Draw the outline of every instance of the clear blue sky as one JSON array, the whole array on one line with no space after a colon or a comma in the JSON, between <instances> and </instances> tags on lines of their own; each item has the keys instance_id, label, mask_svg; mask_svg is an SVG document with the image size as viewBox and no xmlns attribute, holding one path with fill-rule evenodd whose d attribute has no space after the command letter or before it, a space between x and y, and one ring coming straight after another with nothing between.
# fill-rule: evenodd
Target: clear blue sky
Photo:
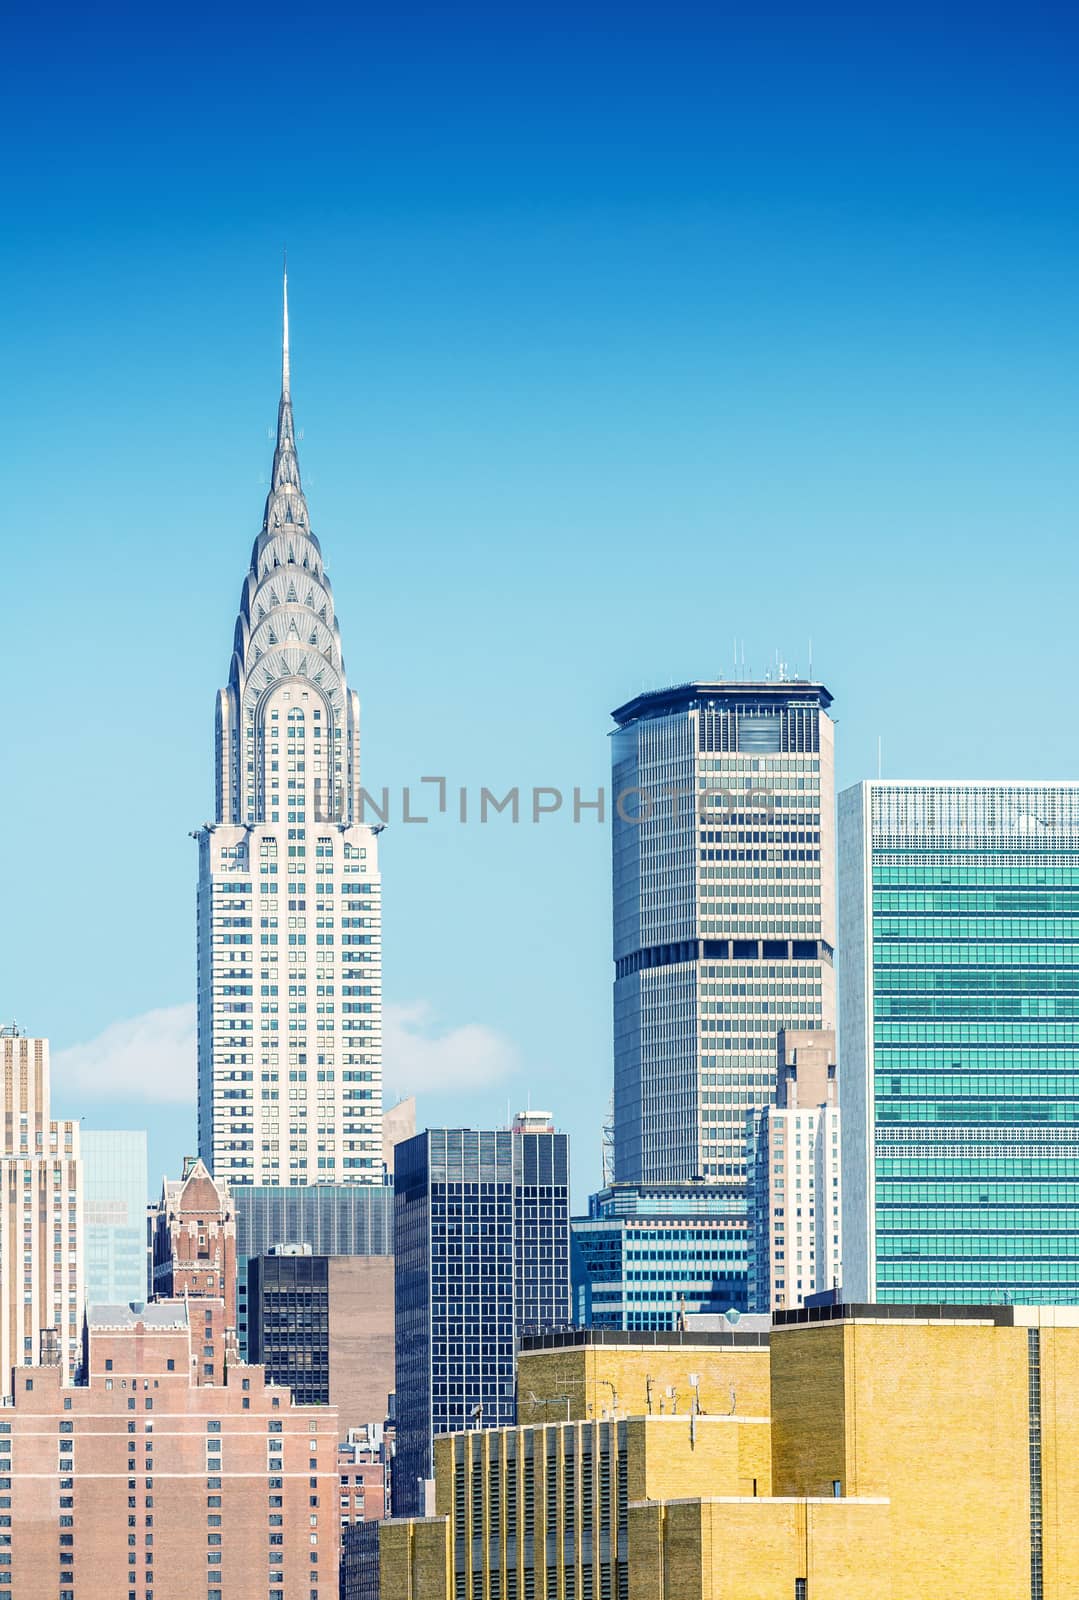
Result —
<instances>
[{"instance_id":1,"label":"clear blue sky","mask_svg":"<svg viewBox=\"0 0 1079 1600\"><path fill-rule=\"evenodd\" d=\"M186 833L210 814L213 694L226 677L237 601L265 490L278 385L279 254L289 245L296 407L308 500L338 598L346 662L362 700L368 787L444 772L453 784L597 786L606 779L608 711L641 688L730 670L735 636L752 668L813 662L835 694L842 782L873 773L880 733L887 776L1079 777L1075 719L1079 383L1079 153L1074 91L1077 34L1069 7L851 8L411 5L388 8L83 8L9 20L5 40L4 440L5 657L0 1008L65 1051L119 1022L188 1003L193 995L195 850ZM508 1101L550 1105L574 1137L578 1202L598 1178L599 1126L610 1090L608 834L594 825L462 826L449 819L384 834L386 995L447 1074L420 1102L423 1121L500 1121ZM61 1073L59 1108L97 1125L148 1125L156 1173L195 1143L191 1109L162 1101L150 1059L124 1097ZM479 1087L453 1080L476 1023L492 1080Z\"/></svg>"}]
</instances>

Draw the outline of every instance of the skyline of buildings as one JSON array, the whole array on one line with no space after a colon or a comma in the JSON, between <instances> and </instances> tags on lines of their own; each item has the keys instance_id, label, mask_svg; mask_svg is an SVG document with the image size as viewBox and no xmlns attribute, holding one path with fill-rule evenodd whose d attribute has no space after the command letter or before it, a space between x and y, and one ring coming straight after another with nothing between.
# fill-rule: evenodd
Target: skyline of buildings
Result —
<instances>
[{"instance_id":1,"label":"skyline of buildings","mask_svg":"<svg viewBox=\"0 0 1079 1600\"><path fill-rule=\"evenodd\" d=\"M343 1524L354 1593L371 1594L379 1542L356 1522L366 1500L405 1519L388 1529L389 1589L409 1570L476 1592L635 1600L646 1572L704 1600L707 1559L672 1577L688 1543L733 1537L746 1502L806 1596L796 1514L775 1504L823 1500L837 1541L881 1538L885 1495L847 1491L846 1459L783 1385L820 1388L822 1339L797 1373L787 1335L833 1324L844 1363L859 1322L899 1301L942 1305L942 1320L1027 1330L1027 1426L1033 1464L1044 1309L1011 1323L984 1310L992 1299L1065 1306L1079 1294L1077 1135L1079 785L863 783L835 800L833 701L822 683L782 676L756 683L705 679L640 694L612 713L613 1180L590 1197L588 1217L570 1218L569 1141L545 1112L521 1112L506 1129L416 1128L414 1101L382 1111L379 829L360 823L359 700L346 681L334 604L301 486L292 411L286 281L273 481L240 604L229 683L217 696L216 819L198 831L198 1145L153 1211L150 1301L138 1188L146 1189L144 1135L103 1130L80 1142L78 1124L49 1122L48 1041L1 1030L5 1104L0 1241L0 1355L24 1415L86 1409L102 1392L108 1428L142 1404L155 1418L128 1422L127 1527L154 1527L154 1474L163 1458L168 1516L207 1517L206 1599L322 1600L336 1589ZM105 1445L70 1453L74 1421L59 1418L57 1554L60 1600L84 1600L72 1513L102 1520L86 1543L110 1586L120 1581L120 1499L89 1494ZM180 1600L177 1555L128 1533L127 1600ZM728 1410L702 1404L700 1371L663 1383L670 1356L709 1343L731 1360ZM0 1534L0 1600L5 1568L45 1570L42 1542ZM237 1461L267 1519L224 1537L222 1515L252 1518L256 1501L217 1493ZM1041 1562L1042 1485L1031 1464L1030 1567ZM281 1459L274 1410L289 1416L296 1460ZM301 1493L300 1438L309 1433L307 1525ZM809 1467L789 1440L800 1426L818 1453ZM850 1418L829 1392L824 1430ZM766 1397L759 1376L770 1340L773 1382ZM19 1512L54 1524L26 1491ZM327 1436L355 1445L327 1465ZM17 1458L38 1465L25 1426Z\"/></svg>"},{"instance_id":2,"label":"skyline of buildings","mask_svg":"<svg viewBox=\"0 0 1079 1600\"><path fill-rule=\"evenodd\" d=\"M382 1173L381 893L376 830L361 822L359 700L346 678L334 600L301 485L291 402L287 272L283 284L282 376L271 484L241 598L228 685L218 693L216 715L216 820L198 830L198 1150L212 1172L233 1185L380 1182Z\"/></svg>"},{"instance_id":3,"label":"skyline of buildings","mask_svg":"<svg viewBox=\"0 0 1079 1600\"><path fill-rule=\"evenodd\" d=\"M708 680L642 693L616 710L612 755L618 793L640 792L642 815L629 819L616 808L612 841L615 950L615 1193L635 1166L668 1167L667 1181L751 1186L752 1122L761 1113L764 1082L745 1047L763 1052L779 1022L823 1027L835 1012L832 865L833 727L827 688L780 675L756 684ZM293 836L285 881L292 884L289 942L289 1186L307 1189L336 1181L377 1183L390 1152L373 1153L381 1106L377 1088L347 1088L337 1080L337 988L329 972L339 952L323 927L315 1000L323 1057L308 1088L307 824L313 818L345 819L359 798L358 699L345 680L338 626L301 484L292 407L286 275L283 285L282 372L273 478L241 605L229 684L218 696L218 818L247 832L285 819ZM284 1186L284 1070L269 1065L285 1002L260 977L281 958L277 917L260 917L258 1041L202 1099L200 1138L227 1137L226 1177L236 1192L268 1169ZM199 970L210 983L208 1037L256 1039L255 993L233 997L239 962L254 968L254 893L241 905L214 902L214 882L204 883ZM293 693L309 699L288 712L292 719L322 720L312 695L339 714L314 743L272 758L273 719ZM346 1158L336 1146L364 1120L372 1137L362 1171L337 1171ZM331 891L340 872L327 837L321 863L319 925L337 916ZM217 886L240 895L243 855L225 845ZM814 965L802 970L811 932L818 932ZM378 1028L364 1016L339 1030ZM260 849L273 850L277 839L259 834ZM671 1180L687 1163L703 1170ZM324 625L300 636L313 616ZM278 878L266 857L267 884Z\"/></svg>"}]
</instances>

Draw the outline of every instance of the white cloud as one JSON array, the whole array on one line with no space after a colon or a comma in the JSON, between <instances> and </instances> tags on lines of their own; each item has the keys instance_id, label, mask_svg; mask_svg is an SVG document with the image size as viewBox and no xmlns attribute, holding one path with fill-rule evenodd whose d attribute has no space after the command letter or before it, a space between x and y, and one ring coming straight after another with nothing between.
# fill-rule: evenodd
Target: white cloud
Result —
<instances>
[{"instance_id":1,"label":"white cloud","mask_svg":"<svg viewBox=\"0 0 1079 1600\"><path fill-rule=\"evenodd\" d=\"M479 1088L511 1075L518 1065L518 1050L511 1040L483 1023L471 1022L439 1032L433 1024L431 1007L424 1001L385 1005L383 1021L384 1077L395 1094Z\"/></svg>"},{"instance_id":2,"label":"white cloud","mask_svg":"<svg viewBox=\"0 0 1079 1600\"><path fill-rule=\"evenodd\" d=\"M133 1100L190 1104L196 1100L196 1012L194 1003L154 1009L137 1017L111 1023L93 1039L52 1053L53 1080L70 1104L77 1095L85 1099L125 1096Z\"/></svg>"},{"instance_id":3,"label":"white cloud","mask_svg":"<svg viewBox=\"0 0 1079 1600\"><path fill-rule=\"evenodd\" d=\"M155 1009L134 1018L113 1022L92 1040L54 1052L52 1060L54 1083L67 1100L124 1097L140 1101L192 1104L196 1097L196 1013L194 1003ZM386 1004L383 1017L384 1067L388 1091L397 1094L481 1088L513 1074L520 1063L514 1042L485 1024L474 1022L439 1030L427 1001Z\"/></svg>"}]
</instances>

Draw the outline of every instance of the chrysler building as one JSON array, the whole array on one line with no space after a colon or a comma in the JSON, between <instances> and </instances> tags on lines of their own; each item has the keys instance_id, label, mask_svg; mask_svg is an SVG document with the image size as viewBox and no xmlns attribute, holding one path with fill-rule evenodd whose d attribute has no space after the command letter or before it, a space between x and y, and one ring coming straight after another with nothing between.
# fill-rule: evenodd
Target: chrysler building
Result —
<instances>
[{"instance_id":1,"label":"chrysler building","mask_svg":"<svg viewBox=\"0 0 1079 1600\"><path fill-rule=\"evenodd\" d=\"M380 1182L381 1178L381 977L380 888L376 833L360 821L359 700L346 678L334 600L301 485L291 400L287 276L284 281L282 377L271 485L240 601L228 685L218 693L216 713L216 820L199 830L198 947L198 1151L214 1176L234 1186Z\"/></svg>"}]
</instances>

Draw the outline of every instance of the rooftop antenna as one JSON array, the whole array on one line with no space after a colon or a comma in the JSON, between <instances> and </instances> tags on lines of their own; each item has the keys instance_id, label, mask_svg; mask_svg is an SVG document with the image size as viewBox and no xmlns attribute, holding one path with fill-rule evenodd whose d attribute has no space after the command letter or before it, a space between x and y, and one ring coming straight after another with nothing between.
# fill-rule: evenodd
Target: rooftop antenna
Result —
<instances>
[{"instance_id":1,"label":"rooftop antenna","mask_svg":"<svg viewBox=\"0 0 1079 1600\"><path fill-rule=\"evenodd\" d=\"M877 749L877 778L879 781L882 777L882 736L878 734Z\"/></svg>"},{"instance_id":2,"label":"rooftop antenna","mask_svg":"<svg viewBox=\"0 0 1079 1600\"><path fill-rule=\"evenodd\" d=\"M813 678L813 642L810 636L809 643L809 678L811 682Z\"/></svg>"},{"instance_id":3,"label":"rooftop antenna","mask_svg":"<svg viewBox=\"0 0 1079 1600\"><path fill-rule=\"evenodd\" d=\"M613 1092L608 1105L607 1115L601 1126L601 1166L603 1187L607 1188L614 1180L614 1107Z\"/></svg>"}]
</instances>

